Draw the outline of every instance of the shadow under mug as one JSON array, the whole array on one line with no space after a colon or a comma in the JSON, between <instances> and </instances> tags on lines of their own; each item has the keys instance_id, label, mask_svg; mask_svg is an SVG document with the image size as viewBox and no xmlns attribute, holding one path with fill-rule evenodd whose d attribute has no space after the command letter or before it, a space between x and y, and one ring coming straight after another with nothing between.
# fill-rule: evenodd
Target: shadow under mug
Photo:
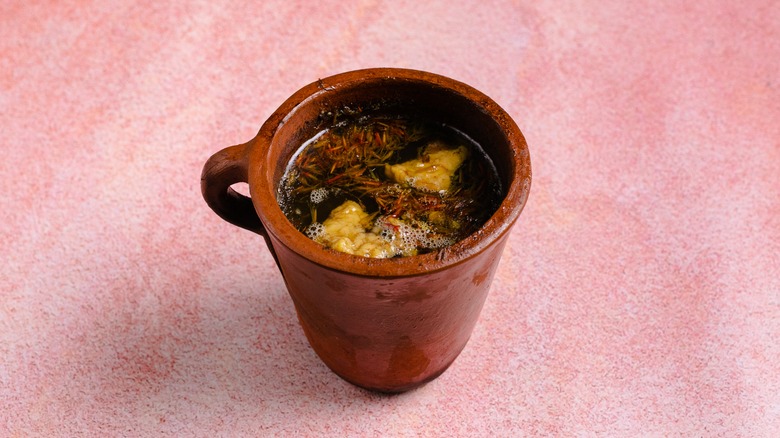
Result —
<instances>
[{"instance_id":1,"label":"shadow under mug","mask_svg":"<svg viewBox=\"0 0 780 438\"><path fill-rule=\"evenodd\" d=\"M531 182L531 167L526 141L512 118L490 98L466 84L432 73L405 69L381 68L352 71L318 80L297 91L278 108L249 142L220 150L205 163L201 179L202 194L210 207L226 221L262 235L282 274L302 328L312 348L330 369L347 381L364 388L385 392L400 392L420 386L443 373L464 348L477 321L510 230L526 204ZM278 205L276 196L279 183L291 158L306 140L329 126L335 111L354 108L390 108L397 112L410 111L456 128L480 144L496 166L505 194L499 208L477 232L450 246L418 256L380 259L355 256L328 249L308 238L290 223ZM241 181L249 185L250 198L237 193L230 186Z\"/></svg>"}]
</instances>

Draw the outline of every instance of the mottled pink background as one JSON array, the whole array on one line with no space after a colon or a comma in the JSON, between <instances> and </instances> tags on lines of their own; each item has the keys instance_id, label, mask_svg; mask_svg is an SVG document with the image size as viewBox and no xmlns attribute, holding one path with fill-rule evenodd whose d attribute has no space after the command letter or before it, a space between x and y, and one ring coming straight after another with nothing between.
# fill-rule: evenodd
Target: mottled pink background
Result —
<instances>
[{"instance_id":1,"label":"mottled pink background","mask_svg":"<svg viewBox=\"0 0 780 438\"><path fill-rule=\"evenodd\" d=\"M780 5L777 1L617 2L587 1L290 1L240 2L217 0L173 6L151 1L3 2L0 6L0 224L0 436L677 436L780 437ZM353 69L379 66L408 67L436 72L468 83L494 98L514 117L530 144L534 176L530 200L511 237L480 320L466 349L446 374L419 390L393 397L372 394L345 383L329 371L308 347L281 279L261 238L223 222L203 203L198 183L202 164L217 149L249 140L285 97L317 78Z\"/></svg>"}]
</instances>

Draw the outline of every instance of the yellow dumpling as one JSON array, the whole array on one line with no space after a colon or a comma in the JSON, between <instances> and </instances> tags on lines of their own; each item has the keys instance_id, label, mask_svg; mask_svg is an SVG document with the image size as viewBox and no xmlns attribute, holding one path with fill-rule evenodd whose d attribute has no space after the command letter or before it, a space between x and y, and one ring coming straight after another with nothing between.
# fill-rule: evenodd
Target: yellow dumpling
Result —
<instances>
[{"instance_id":1,"label":"yellow dumpling","mask_svg":"<svg viewBox=\"0 0 780 438\"><path fill-rule=\"evenodd\" d=\"M367 257L382 258L392 257L396 254L392 244L375 233L366 230L371 227L371 216L356 202L348 200L334 209L322 224L322 230L315 240L331 248L345 253Z\"/></svg>"},{"instance_id":2,"label":"yellow dumpling","mask_svg":"<svg viewBox=\"0 0 780 438\"><path fill-rule=\"evenodd\" d=\"M461 166L468 156L468 149L464 146L460 146L454 149L447 148L441 143L437 142L427 145L421 157L406 162L394 165L385 165L385 173L387 177L398 183L405 184L423 190L434 192L448 191L451 184L451 179L457 169Z\"/></svg>"}]
</instances>

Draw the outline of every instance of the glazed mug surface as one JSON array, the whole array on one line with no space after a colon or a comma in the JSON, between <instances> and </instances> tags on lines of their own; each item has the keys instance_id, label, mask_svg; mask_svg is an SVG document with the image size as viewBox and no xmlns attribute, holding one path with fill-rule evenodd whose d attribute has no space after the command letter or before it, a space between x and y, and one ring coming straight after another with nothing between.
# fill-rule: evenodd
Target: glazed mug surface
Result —
<instances>
[{"instance_id":1,"label":"glazed mug surface","mask_svg":"<svg viewBox=\"0 0 780 438\"><path fill-rule=\"evenodd\" d=\"M205 164L201 179L201 190L208 205L226 221L262 235L282 274L302 328L312 348L330 369L347 381L364 388L385 392L400 392L420 386L443 373L464 348L477 321L510 230L526 204L531 182L531 167L526 141L512 118L490 98L466 84L435 74L415 70L382 68L348 72L315 81L292 95L271 115L251 141L217 151ZM480 144L496 166L505 196L497 210L478 231L450 246L416 256L379 259L350 255L326 248L297 230L288 220L277 203L277 190L288 163L304 142L333 122L333 114L348 108L389 108L395 112L414 112L456 128ZM230 185L241 182L248 183L250 198L235 192Z\"/></svg>"}]
</instances>

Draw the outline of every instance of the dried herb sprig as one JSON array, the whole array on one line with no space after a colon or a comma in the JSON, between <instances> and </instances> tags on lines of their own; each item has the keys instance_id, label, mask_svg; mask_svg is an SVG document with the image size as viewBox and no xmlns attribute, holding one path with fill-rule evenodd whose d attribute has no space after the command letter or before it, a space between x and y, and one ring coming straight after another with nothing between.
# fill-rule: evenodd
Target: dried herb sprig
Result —
<instances>
[{"instance_id":1,"label":"dried herb sprig","mask_svg":"<svg viewBox=\"0 0 780 438\"><path fill-rule=\"evenodd\" d=\"M294 194L304 194L323 187L337 186L359 198L368 195L377 196L385 180L381 169L400 151L420 136L419 129L408 129L401 120L389 119L385 120L336 127L326 132L317 139L297 157L294 164L297 174L293 176Z\"/></svg>"}]
</instances>

